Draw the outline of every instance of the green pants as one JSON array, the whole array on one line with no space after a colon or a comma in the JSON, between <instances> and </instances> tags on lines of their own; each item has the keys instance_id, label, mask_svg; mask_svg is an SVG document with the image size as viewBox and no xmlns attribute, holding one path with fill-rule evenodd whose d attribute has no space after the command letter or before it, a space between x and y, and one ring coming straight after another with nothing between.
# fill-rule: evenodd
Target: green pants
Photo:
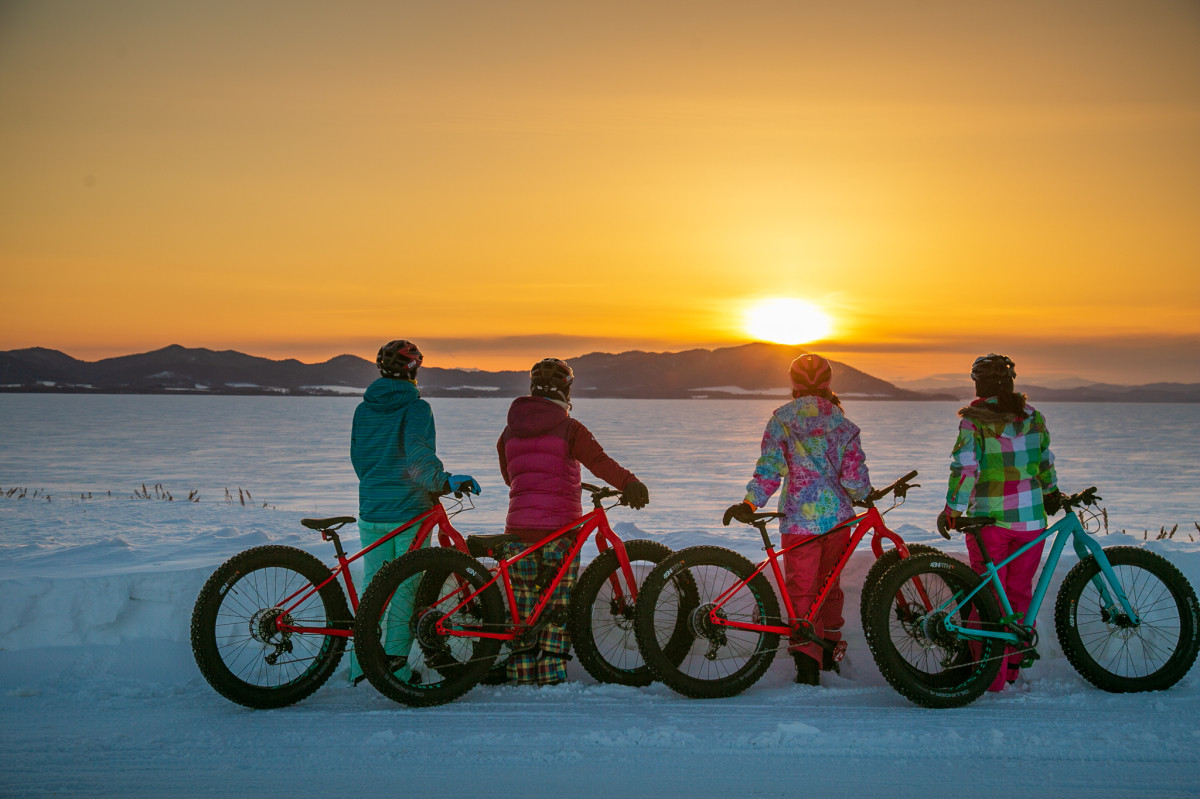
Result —
<instances>
[{"instance_id":1,"label":"green pants","mask_svg":"<svg viewBox=\"0 0 1200 799\"><path fill-rule=\"evenodd\" d=\"M390 655L407 655L412 642L408 619L412 611L417 584L417 578L410 578L397 589L383 619L384 649ZM362 560L364 571L363 583L359 587L360 597L382 566L406 553L414 540L418 526L414 526L363 556ZM362 546L369 546L405 522L367 522L359 520L358 524ZM355 682L362 674L356 655L351 652L349 680ZM401 679L407 679L409 674L400 670ZM428 538L423 546L430 545Z\"/></svg>"}]
</instances>

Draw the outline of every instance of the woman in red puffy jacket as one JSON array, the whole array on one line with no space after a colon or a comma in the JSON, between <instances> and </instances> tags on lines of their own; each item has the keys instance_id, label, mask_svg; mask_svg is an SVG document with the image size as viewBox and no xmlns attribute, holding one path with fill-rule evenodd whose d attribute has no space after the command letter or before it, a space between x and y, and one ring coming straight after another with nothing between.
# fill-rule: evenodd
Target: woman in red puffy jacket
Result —
<instances>
[{"instance_id":1,"label":"woman in red puffy jacket","mask_svg":"<svg viewBox=\"0 0 1200 799\"><path fill-rule=\"evenodd\" d=\"M511 492L505 530L521 542L506 546L500 554L507 559L583 515L581 496L581 465L609 484L623 491L626 503L637 509L649 503L647 487L609 456L584 425L569 415L573 371L564 361L548 357L531 368L531 395L515 399L510 408L506 427L497 443L501 473ZM565 661L571 647L565 622L567 601L578 570L577 557L544 611L552 621L540 630L533 648L514 653L508 662L508 678L520 684L555 684L566 680ZM539 572L555 573L574 544L574 536L564 535L517 562L510 572L520 615L528 616L538 600L536 579Z\"/></svg>"}]
</instances>

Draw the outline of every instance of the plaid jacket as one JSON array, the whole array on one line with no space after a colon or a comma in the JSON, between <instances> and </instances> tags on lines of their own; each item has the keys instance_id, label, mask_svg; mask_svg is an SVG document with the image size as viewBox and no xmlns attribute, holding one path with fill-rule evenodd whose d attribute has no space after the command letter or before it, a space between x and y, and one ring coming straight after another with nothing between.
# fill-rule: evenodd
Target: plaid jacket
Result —
<instances>
[{"instance_id":1,"label":"plaid jacket","mask_svg":"<svg viewBox=\"0 0 1200 799\"><path fill-rule=\"evenodd\" d=\"M1026 404L1026 416L1019 419L1016 414L999 410L993 400L978 400L958 412L962 419L953 452L946 504L950 515L977 515L992 517L998 526L1018 531L1044 530L1046 522L1042 496L1058 488L1049 434L1042 414Z\"/></svg>"},{"instance_id":2,"label":"plaid jacket","mask_svg":"<svg viewBox=\"0 0 1200 799\"><path fill-rule=\"evenodd\" d=\"M745 499L760 509L783 484L778 510L786 515L779 526L782 534L819 534L856 515L852 500L862 500L872 488L861 445L859 428L845 417L842 411L826 399L810 396L802 396L775 410L765 429L759 458L752 478L747 485Z\"/></svg>"}]
</instances>

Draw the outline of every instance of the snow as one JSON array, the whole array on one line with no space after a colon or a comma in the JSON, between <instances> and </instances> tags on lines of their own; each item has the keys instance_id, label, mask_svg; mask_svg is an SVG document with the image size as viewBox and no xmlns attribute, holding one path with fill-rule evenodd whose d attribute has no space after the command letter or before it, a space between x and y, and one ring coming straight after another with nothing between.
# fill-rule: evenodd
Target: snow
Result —
<instances>
[{"instance_id":1,"label":"snow","mask_svg":"<svg viewBox=\"0 0 1200 799\"><path fill-rule=\"evenodd\" d=\"M871 559L864 551L855 555L844 578L849 656L845 676L824 676L821 688L791 684L791 659L781 655L761 682L735 698L707 701L687 700L659 684L640 689L596 684L572 661L571 682L550 688L477 687L456 703L418 710L392 703L365 684L353 688L346 680L346 660L328 684L297 706L257 712L232 704L211 690L194 665L187 636L192 605L203 581L222 560L265 542L299 546L331 562L331 548L298 524L303 512L206 500L199 503L102 495L82 500L63 495L0 500L0 796L360 796L519 797L870 796L1196 796L1200 791L1200 684L1196 669L1167 693L1120 695L1097 691L1076 674L1057 648L1049 608L1040 617L1043 657L1016 691L984 696L968 707L938 712L915 707L889 688L869 659L858 620L859 585ZM623 538L652 536L675 548L712 541L758 556L752 536L735 540L712 529L643 533L636 513L620 508L611 517ZM1200 586L1200 545L1187 540L1142 541L1141 536L1103 535L1103 544L1144 546L1166 556ZM887 519L907 540L933 544L962 556L961 541L944 543L899 509ZM465 513L454 521L463 532L479 532ZM1064 557L1057 579L1073 564Z\"/></svg>"}]
</instances>

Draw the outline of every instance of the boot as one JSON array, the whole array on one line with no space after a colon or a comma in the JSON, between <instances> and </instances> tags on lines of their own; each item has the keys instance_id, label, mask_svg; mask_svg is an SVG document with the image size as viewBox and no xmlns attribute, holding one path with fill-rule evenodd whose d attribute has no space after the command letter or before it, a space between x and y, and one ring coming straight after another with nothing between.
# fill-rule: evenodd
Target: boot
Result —
<instances>
[{"instance_id":1,"label":"boot","mask_svg":"<svg viewBox=\"0 0 1200 799\"><path fill-rule=\"evenodd\" d=\"M840 664L833 659L833 653L827 650L823 650L822 655L821 671L831 671L837 674L840 674Z\"/></svg>"},{"instance_id":2,"label":"boot","mask_svg":"<svg viewBox=\"0 0 1200 799\"><path fill-rule=\"evenodd\" d=\"M815 686L820 684L819 677L820 666L816 660L801 652L793 652L793 658L796 665L797 674L796 672L795 683L803 685L811 685Z\"/></svg>"}]
</instances>

